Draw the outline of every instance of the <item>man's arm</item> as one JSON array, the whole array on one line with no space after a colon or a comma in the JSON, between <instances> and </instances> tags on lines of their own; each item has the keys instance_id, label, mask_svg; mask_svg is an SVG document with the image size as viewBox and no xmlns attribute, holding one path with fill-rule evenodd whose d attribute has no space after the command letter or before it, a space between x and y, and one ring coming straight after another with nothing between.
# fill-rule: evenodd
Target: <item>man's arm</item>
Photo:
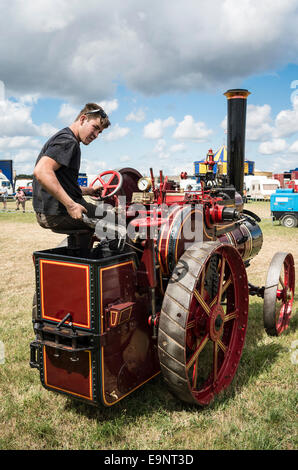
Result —
<instances>
[{"instance_id":1,"label":"man's arm","mask_svg":"<svg viewBox=\"0 0 298 470\"><path fill-rule=\"evenodd\" d=\"M82 213L87 211L85 207L73 201L63 188L59 182L57 178L55 172L62 166L51 158L47 156L43 156L39 161L35 167L34 171L34 175L38 181L43 187L49 193L61 203L64 205L68 213L72 218L77 219L82 219Z\"/></svg>"}]
</instances>

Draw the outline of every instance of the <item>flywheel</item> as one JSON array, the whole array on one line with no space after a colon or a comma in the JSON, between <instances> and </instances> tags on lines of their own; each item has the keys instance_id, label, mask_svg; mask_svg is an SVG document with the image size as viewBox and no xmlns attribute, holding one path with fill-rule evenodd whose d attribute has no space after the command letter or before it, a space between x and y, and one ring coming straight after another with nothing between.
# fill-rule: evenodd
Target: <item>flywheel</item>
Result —
<instances>
[{"instance_id":1,"label":"flywheel","mask_svg":"<svg viewBox=\"0 0 298 470\"><path fill-rule=\"evenodd\" d=\"M215 242L195 243L188 248L178 261L167 287L161 310L158 335L158 348L161 371L170 390L180 399L186 402L207 405L222 390L230 384L237 370L244 344L248 318L248 309L249 297L246 270L240 254L233 246L214 241Z\"/></svg>"}]
</instances>

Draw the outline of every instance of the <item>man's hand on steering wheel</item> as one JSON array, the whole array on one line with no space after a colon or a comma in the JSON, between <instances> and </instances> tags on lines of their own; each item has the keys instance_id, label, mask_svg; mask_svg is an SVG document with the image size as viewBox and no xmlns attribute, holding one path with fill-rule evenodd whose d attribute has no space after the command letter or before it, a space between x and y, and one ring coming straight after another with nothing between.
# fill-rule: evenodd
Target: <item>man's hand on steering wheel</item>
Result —
<instances>
[{"instance_id":1,"label":"man's hand on steering wheel","mask_svg":"<svg viewBox=\"0 0 298 470\"><path fill-rule=\"evenodd\" d=\"M99 198L101 197L102 191L103 188L100 186L94 187L90 186L88 187L81 187L82 192L83 196L89 196Z\"/></svg>"}]
</instances>

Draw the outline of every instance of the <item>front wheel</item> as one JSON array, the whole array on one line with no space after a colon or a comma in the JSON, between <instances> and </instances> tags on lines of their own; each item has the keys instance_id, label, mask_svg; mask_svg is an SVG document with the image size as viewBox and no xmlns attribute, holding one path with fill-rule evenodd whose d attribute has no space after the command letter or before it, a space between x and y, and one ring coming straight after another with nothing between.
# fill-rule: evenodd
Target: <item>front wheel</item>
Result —
<instances>
[{"instance_id":1,"label":"front wheel","mask_svg":"<svg viewBox=\"0 0 298 470\"><path fill-rule=\"evenodd\" d=\"M292 309L294 297L295 281L295 273L294 260L292 254L288 253L278 252L273 257L268 270L264 293L263 316L265 329L268 335L273 336L279 336L289 325Z\"/></svg>"},{"instance_id":2,"label":"front wheel","mask_svg":"<svg viewBox=\"0 0 298 470\"><path fill-rule=\"evenodd\" d=\"M288 228L293 228L297 227L298 222L297 218L293 215L291 214L287 214L289 215L286 215L282 218L281 223L284 226Z\"/></svg>"},{"instance_id":3,"label":"front wheel","mask_svg":"<svg viewBox=\"0 0 298 470\"><path fill-rule=\"evenodd\" d=\"M158 336L159 358L162 372L169 389L180 399L185 402L206 405L222 390L230 384L236 372L240 360L247 327L249 298L247 277L245 267L239 252L233 246L212 242L200 244L194 244L183 254L174 270L165 294L160 317Z\"/></svg>"}]
</instances>

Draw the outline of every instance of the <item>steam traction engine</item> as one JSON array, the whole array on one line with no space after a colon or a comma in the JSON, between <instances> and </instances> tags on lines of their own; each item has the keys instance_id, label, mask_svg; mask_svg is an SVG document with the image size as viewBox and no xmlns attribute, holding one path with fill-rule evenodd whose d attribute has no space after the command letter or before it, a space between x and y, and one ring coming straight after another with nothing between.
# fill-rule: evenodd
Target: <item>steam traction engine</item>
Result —
<instances>
[{"instance_id":1,"label":"steam traction engine","mask_svg":"<svg viewBox=\"0 0 298 470\"><path fill-rule=\"evenodd\" d=\"M288 327L294 296L294 260L290 253L277 253L271 262L265 286L259 288L248 283L246 268L262 247L262 234L257 216L243 208L242 196L243 184L246 100L249 93L245 90L229 90L226 94L228 101L228 179L209 183L206 176L199 191L181 191L160 172L158 184L151 169L149 178L145 178L131 167L102 173L93 183L103 185L102 200L97 203L101 217L95 220L86 220L86 230L67 234L66 242L55 248L34 253L36 276L36 293L33 308L33 325L36 338L31 344L31 367L39 369L42 385L49 390L63 393L95 405L113 405L161 372L170 390L184 402L206 405L222 390L230 384L237 370L245 340L249 307L249 295L258 295L264 298L264 326L269 335L278 335ZM211 151L207 163L212 168Z\"/></svg>"}]
</instances>

